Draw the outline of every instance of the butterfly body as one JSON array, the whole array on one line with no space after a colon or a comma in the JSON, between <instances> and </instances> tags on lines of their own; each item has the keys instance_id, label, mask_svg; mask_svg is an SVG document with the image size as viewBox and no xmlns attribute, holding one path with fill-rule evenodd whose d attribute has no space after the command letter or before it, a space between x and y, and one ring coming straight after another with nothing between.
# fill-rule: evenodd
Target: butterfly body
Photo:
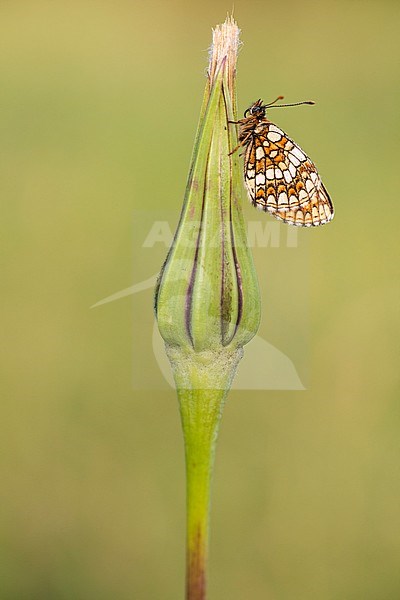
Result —
<instances>
[{"instance_id":1,"label":"butterfly body","mask_svg":"<svg viewBox=\"0 0 400 600\"><path fill-rule=\"evenodd\" d=\"M321 180L314 164L299 146L265 116L266 108L260 99L245 112L245 117L239 121L239 146L245 147L244 178L250 200L254 206L271 214L278 219L292 225L309 227L324 224L332 220L334 213L333 204L326 189Z\"/></svg>"}]
</instances>

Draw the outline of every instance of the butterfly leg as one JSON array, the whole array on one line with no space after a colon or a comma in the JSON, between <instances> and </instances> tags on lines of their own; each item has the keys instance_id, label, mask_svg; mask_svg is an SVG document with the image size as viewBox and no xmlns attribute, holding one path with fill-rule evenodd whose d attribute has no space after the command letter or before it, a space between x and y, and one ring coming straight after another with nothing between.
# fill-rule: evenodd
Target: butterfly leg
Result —
<instances>
[{"instance_id":1,"label":"butterfly leg","mask_svg":"<svg viewBox=\"0 0 400 600\"><path fill-rule=\"evenodd\" d=\"M228 153L228 156L230 156L234 154L242 145L242 143L239 143L232 151Z\"/></svg>"},{"instance_id":2,"label":"butterfly leg","mask_svg":"<svg viewBox=\"0 0 400 600\"><path fill-rule=\"evenodd\" d=\"M252 132L249 132L244 139L239 142L239 144L227 155L229 156L235 153L240 147L245 146L248 142L248 141L252 134Z\"/></svg>"}]
</instances>

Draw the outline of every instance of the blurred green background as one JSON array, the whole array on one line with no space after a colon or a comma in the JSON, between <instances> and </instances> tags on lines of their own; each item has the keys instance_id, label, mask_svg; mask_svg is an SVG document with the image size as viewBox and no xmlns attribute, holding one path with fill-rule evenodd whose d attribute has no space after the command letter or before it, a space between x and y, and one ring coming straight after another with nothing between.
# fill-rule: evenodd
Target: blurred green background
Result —
<instances>
[{"instance_id":1,"label":"blurred green background","mask_svg":"<svg viewBox=\"0 0 400 600\"><path fill-rule=\"evenodd\" d=\"M138 210L179 212L202 95L211 27L223 21L232 4L216 0L200 3L107 1L37 2L22 1L0 3L0 118L2 229L2 360L0 588L1 600L145 600L182 598L184 570L184 470L181 431L174 392L165 387L152 352L152 290L89 310L96 301L153 275L163 256L153 256L151 265L134 260L133 220ZM399 175L399 3L394 1L266 2L235 0L235 11L244 43L239 59L238 88L240 112L259 96L270 100L283 93L288 102L314 98L318 105L273 112L274 119L313 156L335 202L337 214L332 226L298 233L310 243L309 263L304 266L309 289L308 341L309 389L302 392L233 392L226 407L217 455L212 518L210 600L392 600L400 597L399 432L399 271L398 267ZM282 325L289 355L295 334L284 319L296 301L296 287L279 267L279 251L255 253L261 288L282 297ZM261 334L268 340L279 322L265 301ZM156 389L135 389L134 372L138 360ZM244 199L246 219L254 214Z\"/></svg>"}]
</instances>

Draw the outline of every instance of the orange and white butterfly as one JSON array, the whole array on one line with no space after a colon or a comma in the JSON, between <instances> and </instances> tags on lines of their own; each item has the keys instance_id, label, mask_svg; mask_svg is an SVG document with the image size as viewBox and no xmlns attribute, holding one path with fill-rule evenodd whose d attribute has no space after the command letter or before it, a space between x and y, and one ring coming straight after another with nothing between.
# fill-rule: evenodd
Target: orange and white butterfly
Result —
<instances>
[{"instance_id":1,"label":"orange and white butterfly","mask_svg":"<svg viewBox=\"0 0 400 600\"><path fill-rule=\"evenodd\" d=\"M309 227L327 223L333 219L334 211L332 202L314 164L301 148L278 127L266 118L266 109L282 98L280 95L274 102L265 105L261 99L254 103L245 113L243 119L239 120L239 145L233 151L240 147L245 147L244 178L250 200L254 206L271 214L278 219L292 225ZM278 106L293 106L299 104L315 104L311 101Z\"/></svg>"}]
</instances>

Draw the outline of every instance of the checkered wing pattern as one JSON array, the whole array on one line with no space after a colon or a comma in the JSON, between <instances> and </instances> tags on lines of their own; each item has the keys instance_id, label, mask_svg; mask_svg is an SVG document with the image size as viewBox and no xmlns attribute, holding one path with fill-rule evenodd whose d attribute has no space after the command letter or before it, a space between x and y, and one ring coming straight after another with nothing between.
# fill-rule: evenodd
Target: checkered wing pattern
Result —
<instances>
[{"instance_id":1,"label":"checkered wing pattern","mask_svg":"<svg viewBox=\"0 0 400 600\"><path fill-rule=\"evenodd\" d=\"M278 127L265 119L257 124L246 147L244 170L244 177L249 196L253 205L270 213L275 217L289 224L300 226L317 226L331 221L334 215L333 206L327 191L322 182L315 166L299 146L292 140Z\"/></svg>"}]
</instances>

